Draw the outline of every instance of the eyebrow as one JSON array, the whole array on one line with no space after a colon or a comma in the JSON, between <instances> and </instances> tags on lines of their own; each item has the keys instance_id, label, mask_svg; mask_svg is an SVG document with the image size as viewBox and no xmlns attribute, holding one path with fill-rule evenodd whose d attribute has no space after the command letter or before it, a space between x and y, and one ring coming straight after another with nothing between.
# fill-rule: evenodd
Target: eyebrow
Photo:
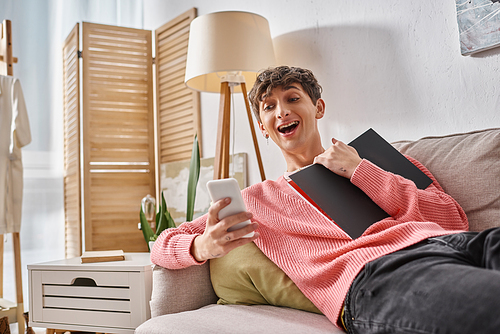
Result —
<instances>
[{"instance_id":1,"label":"eyebrow","mask_svg":"<svg viewBox=\"0 0 500 334\"><path fill-rule=\"evenodd\" d=\"M291 89L295 89L300 91L300 89L296 86L292 84L291 84L282 88L283 91L286 91ZM267 98L271 96L272 96L272 94L266 95L268 94L263 94L260 99L260 101L264 101Z\"/></svg>"},{"instance_id":2,"label":"eyebrow","mask_svg":"<svg viewBox=\"0 0 500 334\"><path fill-rule=\"evenodd\" d=\"M295 86L292 84L284 87L283 88L282 90L284 91L292 89L296 89L300 91L300 89L296 86Z\"/></svg>"}]
</instances>

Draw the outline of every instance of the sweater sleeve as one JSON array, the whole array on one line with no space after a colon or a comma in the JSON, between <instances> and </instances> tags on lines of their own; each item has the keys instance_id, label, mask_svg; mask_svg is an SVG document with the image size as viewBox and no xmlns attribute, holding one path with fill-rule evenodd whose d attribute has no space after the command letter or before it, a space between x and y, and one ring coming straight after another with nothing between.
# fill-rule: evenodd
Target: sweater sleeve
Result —
<instances>
[{"instance_id":1,"label":"sweater sleeve","mask_svg":"<svg viewBox=\"0 0 500 334\"><path fill-rule=\"evenodd\" d=\"M403 177L383 170L374 164L367 160L363 160L355 171L350 181L362 190L376 203L394 219L399 222L406 222L415 221L436 223L446 230L468 230L468 221L464 211L460 206L452 197L445 193L434 177L423 165L413 158L407 157L410 161L431 178L433 182L424 190L417 188L414 182Z\"/></svg>"},{"instance_id":2,"label":"sweater sleeve","mask_svg":"<svg viewBox=\"0 0 500 334\"><path fill-rule=\"evenodd\" d=\"M180 269L195 265L203 264L205 262L199 262L191 255L191 246L197 236L203 234L205 227L207 214L191 222L187 222L183 223L176 228L165 229L157 238L151 251L151 261L155 264L170 269Z\"/></svg>"}]
</instances>

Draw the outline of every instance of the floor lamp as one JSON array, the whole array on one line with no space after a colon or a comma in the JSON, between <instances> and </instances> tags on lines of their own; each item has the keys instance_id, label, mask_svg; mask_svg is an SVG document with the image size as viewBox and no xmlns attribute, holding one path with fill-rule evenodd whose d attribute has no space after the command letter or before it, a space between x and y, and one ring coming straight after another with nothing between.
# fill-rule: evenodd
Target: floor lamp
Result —
<instances>
[{"instance_id":1,"label":"floor lamp","mask_svg":"<svg viewBox=\"0 0 500 334\"><path fill-rule=\"evenodd\" d=\"M241 92L245 101L246 110L262 180L265 180L265 175L247 95L247 83L251 88L259 71L275 65L275 60L273 46L268 21L262 16L252 13L236 11L229 11L225 12L217 12L199 16L191 22L186 67L185 82L188 87L195 90L206 92L220 92L220 97L216 149L214 165L214 179L229 178L230 110L231 94Z\"/></svg>"}]
</instances>

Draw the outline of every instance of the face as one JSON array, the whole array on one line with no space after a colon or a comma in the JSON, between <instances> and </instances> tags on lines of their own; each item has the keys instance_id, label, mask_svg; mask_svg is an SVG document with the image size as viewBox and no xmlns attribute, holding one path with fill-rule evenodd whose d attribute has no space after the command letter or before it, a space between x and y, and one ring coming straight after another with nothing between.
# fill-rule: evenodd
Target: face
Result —
<instances>
[{"instance_id":1,"label":"face","mask_svg":"<svg viewBox=\"0 0 500 334\"><path fill-rule=\"evenodd\" d=\"M288 86L279 86L272 90L269 95L264 95L259 106L259 114L262 122L259 126L264 136L269 136L282 150L284 154L303 154L308 151L316 153L321 147L321 141L316 121L324 116L325 105L323 99L318 99L317 103L313 104L312 100L299 83L293 83Z\"/></svg>"}]
</instances>

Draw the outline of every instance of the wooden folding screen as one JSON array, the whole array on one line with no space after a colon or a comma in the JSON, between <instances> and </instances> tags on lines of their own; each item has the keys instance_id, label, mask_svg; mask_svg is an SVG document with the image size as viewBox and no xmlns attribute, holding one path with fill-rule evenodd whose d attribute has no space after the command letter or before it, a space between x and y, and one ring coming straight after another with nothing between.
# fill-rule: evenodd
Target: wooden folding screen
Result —
<instances>
[{"instance_id":1,"label":"wooden folding screen","mask_svg":"<svg viewBox=\"0 0 500 334\"><path fill-rule=\"evenodd\" d=\"M78 239L80 222L71 218L84 216L85 250L98 250L121 249L128 252L147 251L146 243L138 226L141 199L148 194L156 195L155 178L155 146L153 104L152 31L88 23L84 22L82 26L82 96L81 125L75 126L81 129L81 143L77 143L77 129L72 127L73 121L79 123L73 112L79 113L69 102L79 88L71 85L73 77L77 78L79 74L64 70L65 93L65 173L66 253L67 257L80 255L81 249ZM157 123L164 123L158 131L157 149L170 153L169 161L189 159L194 133L199 132L199 114L198 93L193 93L185 88L183 82L189 24L196 14L194 9L178 18L162 27L157 34L157 56L155 61L157 70ZM64 49L65 67L71 67L73 57L78 54L78 45L74 46L74 40L68 37ZM73 161L77 167L79 155L83 158L77 171L81 177L82 190L77 190L77 175L73 175ZM82 194L82 214L78 214L80 200L77 194ZM78 26L74 31L78 41Z\"/></svg>"},{"instance_id":2,"label":"wooden folding screen","mask_svg":"<svg viewBox=\"0 0 500 334\"><path fill-rule=\"evenodd\" d=\"M160 164L168 162L190 159L191 155L193 137L196 133L201 139L201 123L199 119L199 93L186 87L184 81L190 23L196 16L196 9L193 8L164 25L155 31L156 39L156 72L158 124L158 159Z\"/></svg>"},{"instance_id":3,"label":"wooden folding screen","mask_svg":"<svg viewBox=\"0 0 500 334\"><path fill-rule=\"evenodd\" d=\"M67 258L74 257L81 255L81 250L82 246L81 241L81 189L80 185L81 181L79 169L80 169L80 93L78 51L79 53L79 23L75 26L65 41L63 49L63 99L64 121L64 196L65 218L65 254Z\"/></svg>"},{"instance_id":4,"label":"wooden folding screen","mask_svg":"<svg viewBox=\"0 0 500 334\"><path fill-rule=\"evenodd\" d=\"M145 195L155 193L154 134L152 63L151 31L93 24L84 22L82 31L83 85L82 89L83 101L82 120L83 142L83 180L85 235L85 250L123 249L125 251L143 251L148 249L142 235L137 226L140 201Z\"/></svg>"}]
</instances>

